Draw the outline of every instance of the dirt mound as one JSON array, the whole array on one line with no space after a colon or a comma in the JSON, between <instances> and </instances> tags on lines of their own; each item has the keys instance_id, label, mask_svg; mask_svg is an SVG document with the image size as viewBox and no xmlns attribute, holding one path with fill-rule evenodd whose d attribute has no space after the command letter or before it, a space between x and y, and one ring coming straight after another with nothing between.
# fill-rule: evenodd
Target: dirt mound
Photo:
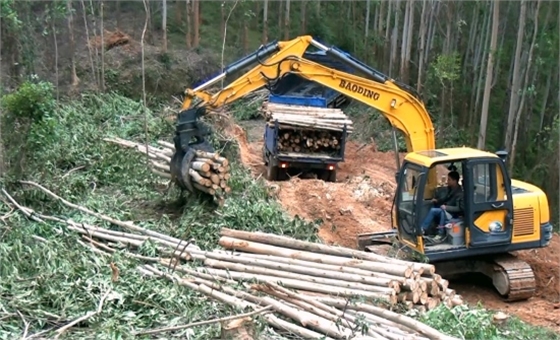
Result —
<instances>
[{"instance_id":1,"label":"dirt mound","mask_svg":"<svg viewBox=\"0 0 560 340\"><path fill-rule=\"evenodd\" d=\"M518 252L518 257L531 265L535 275L537 283L537 291L536 295L552 302L560 302L560 237L558 234L554 234L549 246L545 248L522 251Z\"/></svg>"},{"instance_id":2,"label":"dirt mound","mask_svg":"<svg viewBox=\"0 0 560 340\"><path fill-rule=\"evenodd\" d=\"M103 38L105 50L108 51L115 47L125 45L129 43L131 39L129 35L119 30L117 30L112 32L105 29ZM102 48L102 41L101 36L94 36L89 42L89 46L93 48Z\"/></svg>"}]
</instances>

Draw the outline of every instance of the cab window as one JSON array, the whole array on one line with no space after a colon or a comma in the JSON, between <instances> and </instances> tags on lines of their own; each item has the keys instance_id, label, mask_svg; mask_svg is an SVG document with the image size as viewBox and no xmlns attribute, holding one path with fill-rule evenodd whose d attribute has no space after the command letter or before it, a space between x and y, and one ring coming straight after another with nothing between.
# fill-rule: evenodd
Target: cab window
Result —
<instances>
[{"instance_id":1,"label":"cab window","mask_svg":"<svg viewBox=\"0 0 560 340\"><path fill-rule=\"evenodd\" d=\"M474 168L474 203L483 203L487 202L496 201L496 197L497 193L496 187L495 164L490 164L477 164Z\"/></svg>"},{"instance_id":2,"label":"cab window","mask_svg":"<svg viewBox=\"0 0 560 340\"><path fill-rule=\"evenodd\" d=\"M418 188L421 177L420 178L421 171L409 166L404 169L404 176L402 179L404 182L399 193L400 197L400 201L404 203L411 202L415 201L415 196L419 192Z\"/></svg>"}]
</instances>

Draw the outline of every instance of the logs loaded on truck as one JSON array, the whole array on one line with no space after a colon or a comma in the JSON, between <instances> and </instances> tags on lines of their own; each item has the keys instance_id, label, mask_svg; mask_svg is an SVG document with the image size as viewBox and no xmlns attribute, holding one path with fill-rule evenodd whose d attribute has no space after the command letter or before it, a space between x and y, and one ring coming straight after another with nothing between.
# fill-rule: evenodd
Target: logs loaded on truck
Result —
<instances>
[{"instance_id":1,"label":"logs loaded on truck","mask_svg":"<svg viewBox=\"0 0 560 340\"><path fill-rule=\"evenodd\" d=\"M263 159L267 169L267 180L281 180L286 179L288 169L295 168L302 172L311 171L317 173L318 177L327 181L336 181L336 169L337 163L344 161L344 152L347 135L352 132L352 121L340 109L265 102L262 106L261 110L266 120L263 148Z\"/></svg>"}]
</instances>

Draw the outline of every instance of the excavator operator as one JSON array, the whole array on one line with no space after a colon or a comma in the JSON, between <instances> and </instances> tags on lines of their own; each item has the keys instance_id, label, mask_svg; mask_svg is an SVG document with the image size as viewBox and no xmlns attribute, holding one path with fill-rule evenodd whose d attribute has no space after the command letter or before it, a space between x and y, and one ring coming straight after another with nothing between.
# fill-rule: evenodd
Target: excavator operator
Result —
<instances>
[{"instance_id":1,"label":"excavator operator","mask_svg":"<svg viewBox=\"0 0 560 340\"><path fill-rule=\"evenodd\" d=\"M450 171L447 176L447 190L446 195L442 198L433 198L432 201L436 207L431 208L421 226L423 234L426 234L432 223L435 219L439 217L438 226L438 233L434 239L436 241L443 239L445 234L445 225L452 219L458 217L459 214L463 212L464 205L463 198L464 197L462 188L459 182L460 176L456 170Z\"/></svg>"}]
</instances>

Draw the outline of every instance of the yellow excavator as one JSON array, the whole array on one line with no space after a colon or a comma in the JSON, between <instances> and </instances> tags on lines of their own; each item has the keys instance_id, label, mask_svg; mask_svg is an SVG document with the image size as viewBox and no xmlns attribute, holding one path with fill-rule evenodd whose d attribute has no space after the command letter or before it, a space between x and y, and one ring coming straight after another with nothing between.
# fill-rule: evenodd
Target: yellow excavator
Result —
<instances>
[{"instance_id":1,"label":"yellow excavator","mask_svg":"<svg viewBox=\"0 0 560 340\"><path fill-rule=\"evenodd\" d=\"M548 200L542 189L527 183L511 179L505 164L507 152L492 153L467 147L436 149L434 127L425 106L413 89L392 79L334 47L329 47L309 36L301 36L289 41L276 41L261 47L258 51L231 65L219 75L193 89L186 90L182 110L178 116L175 140L176 153L173 157L175 176L180 183L184 164L190 160L191 149L205 148L206 140L197 119L206 113L206 108L215 108L232 102L255 90L268 86L285 75L293 74L335 90L344 95L378 110L404 136L408 153L401 164L395 143L397 190L393 201L392 229L387 232L357 235L358 249L375 251L375 245L393 238L413 252L421 254L436 266L437 271L444 276L478 272L491 278L495 288L506 301L524 300L533 296L536 286L534 275L530 266L509 252L548 246L552 237ZM456 170L461 174L464 208L461 216L453 220L445 238L439 242L430 242L419 226L433 205L432 198L441 196L446 187L438 182L438 177L444 176L448 170ZM349 74L305 59L303 56L308 47L313 47L346 64L361 75ZM207 92L209 88L234 73L239 72L255 63L259 63L214 94ZM192 104L194 98L201 99L197 105Z\"/></svg>"}]
</instances>

